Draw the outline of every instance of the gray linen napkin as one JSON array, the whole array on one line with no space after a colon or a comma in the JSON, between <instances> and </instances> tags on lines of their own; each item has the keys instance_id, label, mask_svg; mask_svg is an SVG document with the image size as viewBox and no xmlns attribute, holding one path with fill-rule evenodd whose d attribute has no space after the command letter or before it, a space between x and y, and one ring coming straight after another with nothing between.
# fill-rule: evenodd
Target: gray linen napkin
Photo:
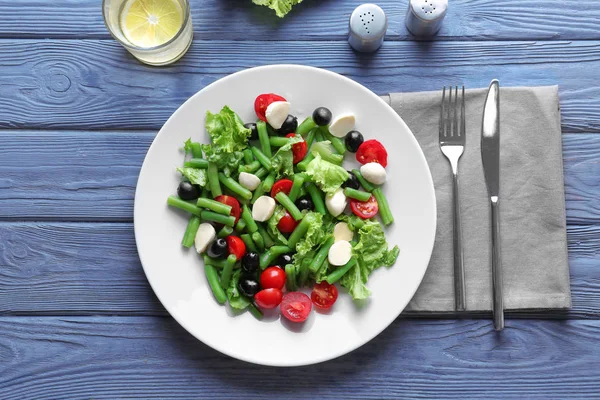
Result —
<instances>
[{"instance_id":1,"label":"gray linen napkin","mask_svg":"<svg viewBox=\"0 0 600 400\"><path fill-rule=\"evenodd\" d=\"M506 310L569 308L571 304L566 237L565 206L558 87L502 88L500 93L501 111L501 185L500 189L501 253L504 276L504 300ZM430 167L436 191L438 212L436 241L429 267L422 283L406 311L444 312L454 310L452 240L452 186L450 166L440 151L438 142L439 110L441 92L421 92L417 93L394 93L383 97L410 127L424 152ZM467 311L491 310L492 300L490 253L490 212L481 159L480 140L483 107L487 89L466 90L466 148L459 165L459 171L467 303Z\"/></svg>"}]
</instances>

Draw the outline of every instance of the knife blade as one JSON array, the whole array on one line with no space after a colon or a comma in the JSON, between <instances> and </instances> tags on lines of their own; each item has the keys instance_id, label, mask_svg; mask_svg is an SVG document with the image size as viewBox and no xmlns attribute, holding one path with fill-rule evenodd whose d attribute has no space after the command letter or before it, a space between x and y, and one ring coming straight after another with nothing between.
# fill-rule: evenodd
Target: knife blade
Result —
<instances>
[{"instance_id":1,"label":"knife blade","mask_svg":"<svg viewBox=\"0 0 600 400\"><path fill-rule=\"evenodd\" d=\"M499 83L496 79L490 83L484 107L482 126L481 147L482 162L491 208L492 272L493 304L493 316L495 329L499 331L504 328L504 321L502 287L502 270L500 256L499 198L500 184L500 104Z\"/></svg>"}]
</instances>

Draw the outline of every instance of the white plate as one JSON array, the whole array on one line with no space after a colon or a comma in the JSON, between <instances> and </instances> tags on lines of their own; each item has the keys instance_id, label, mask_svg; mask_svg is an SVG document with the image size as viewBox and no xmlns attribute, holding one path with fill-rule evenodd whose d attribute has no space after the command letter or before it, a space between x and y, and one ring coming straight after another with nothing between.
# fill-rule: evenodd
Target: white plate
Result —
<instances>
[{"instance_id":1,"label":"white plate","mask_svg":"<svg viewBox=\"0 0 600 400\"><path fill-rule=\"evenodd\" d=\"M166 309L187 331L206 344L227 355L253 363L277 366L296 366L322 362L345 354L368 342L388 326L403 310L416 291L426 270L433 246L436 226L435 196L430 171L419 145L402 119L376 95L356 82L337 74L317 68L291 65L276 65L245 70L222 79L203 89L183 104L169 119L157 135L145 158L136 189L134 213L136 243L145 273L154 291ZM202 262L193 249L185 250L180 244L189 216L167 207L166 198L175 193L180 178L175 170L183 162L182 144L188 138L206 143L208 139L203 127L205 111L217 112L227 104L246 121L255 121L253 103L256 95L272 91L283 96L292 104L292 114L307 117L317 105L329 107L334 115L349 111L356 115L358 129L368 139L376 138L385 145L389 153L388 182L383 186L396 221L386 233L390 245L398 244L402 250L395 266L376 270L366 285L373 291L370 299L359 305L354 305L349 296L341 291L338 301L328 315L314 312L304 324L295 324L279 319L278 314L269 315L261 322L248 313L234 315L231 310L215 302L204 275ZM347 156L347 167L352 164Z\"/></svg>"}]
</instances>

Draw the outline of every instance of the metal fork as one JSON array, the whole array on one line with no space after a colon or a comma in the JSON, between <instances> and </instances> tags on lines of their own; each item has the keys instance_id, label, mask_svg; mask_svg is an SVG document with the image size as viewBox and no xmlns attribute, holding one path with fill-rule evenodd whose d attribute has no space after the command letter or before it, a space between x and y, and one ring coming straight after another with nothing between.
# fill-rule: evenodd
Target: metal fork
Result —
<instances>
[{"instance_id":1,"label":"metal fork","mask_svg":"<svg viewBox=\"0 0 600 400\"><path fill-rule=\"evenodd\" d=\"M441 151L450 163L453 176L453 234L455 307L457 311L462 311L466 310L465 275L463 258L462 235L459 195L458 166L459 160L463 154L466 142L465 129L465 107L464 86L462 86L462 94L459 106L458 102L459 100L458 86L455 87L454 94L452 86L449 87L448 99L446 101L446 87L444 86L442 94L442 98L440 110L439 142ZM459 108L460 106L460 118L459 115Z\"/></svg>"}]
</instances>

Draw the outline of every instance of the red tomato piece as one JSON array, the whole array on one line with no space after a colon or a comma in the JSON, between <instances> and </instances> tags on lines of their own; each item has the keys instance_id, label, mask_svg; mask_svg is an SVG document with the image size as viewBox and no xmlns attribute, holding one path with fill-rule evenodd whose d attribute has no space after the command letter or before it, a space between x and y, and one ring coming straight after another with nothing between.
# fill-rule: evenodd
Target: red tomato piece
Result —
<instances>
[{"instance_id":1,"label":"red tomato piece","mask_svg":"<svg viewBox=\"0 0 600 400\"><path fill-rule=\"evenodd\" d=\"M377 201L374 196L371 196L369 200L365 202L361 202L355 199L350 199L350 205L352 210L354 214L361 218L366 219L373 217L377 214L378 210L378 205Z\"/></svg>"},{"instance_id":2,"label":"red tomato piece","mask_svg":"<svg viewBox=\"0 0 600 400\"><path fill-rule=\"evenodd\" d=\"M266 110L270 104L276 101L287 101L283 97L273 93L268 93L266 94L262 94L258 96L255 100L255 104L254 105L256 114L261 121L266 121Z\"/></svg>"},{"instance_id":3,"label":"red tomato piece","mask_svg":"<svg viewBox=\"0 0 600 400\"><path fill-rule=\"evenodd\" d=\"M260 291L256 294L254 298L257 305L262 308L267 309L271 309L277 307L281 303L283 295L282 289L272 288L267 288L269 289L264 289Z\"/></svg>"},{"instance_id":4,"label":"red tomato piece","mask_svg":"<svg viewBox=\"0 0 600 400\"><path fill-rule=\"evenodd\" d=\"M284 270L276 266L272 266L267 268L261 273L260 278L260 284L261 288L266 289L273 288L278 289L282 289L285 284L286 279L286 275Z\"/></svg>"},{"instance_id":5,"label":"red tomato piece","mask_svg":"<svg viewBox=\"0 0 600 400\"><path fill-rule=\"evenodd\" d=\"M365 164L371 162L376 162L380 164L385 168L387 165L387 159L388 155L385 148L379 141L372 139L364 142L360 145L356 153L356 160L362 164Z\"/></svg>"},{"instance_id":6,"label":"red tomato piece","mask_svg":"<svg viewBox=\"0 0 600 400\"><path fill-rule=\"evenodd\" d=\"M240 260L246 252L246 246L242 239L236 236L226 236L226 240L228 247L229 254L233 254L236 255L237 260Z\"/></svg>"},{"instance_id":7,"label":"red tomato piece","mask_svg":"<svg viewBox=\"0 0 600 400\"><path fill-rule=\"evenodd\" d=\"M271 193L271 197L275 197L277 193L282 192L283 192L287 195L290 193L293 183L290 179L282 179L276 182L275 182L272 188Z\"/></svg>"},{"instance_id":8,"label":"red tomato piece","mask_svg":"<svg viewBox=\"0 0 600 400\"><path fill-rule=\"evenodd\" d=\"M301 292L288 292L283 298L280 307L281 313L284 317L293 322L304 322L308 317L312 309L312 303L310 298L305 294Z\"/></svg>"},{"instance_id":9,"label":"red tomato piece","mask_svg":"<svg viewBox=\"0 0 600 400\"><path fill-rule=\"evenodd\" d=\"M236 219L236 224L238 220L239 220L241 212L240 205L238 201L238 200L231 196L223 195L222 195L215 197L214 200L221 203L232 207L232 209L230 213L230 215L235 217Z\"/></svg>"},{"instance_id":10,"label":"red tomato piece","mask_svg":"<svg viewBox=\"0 0 600 400\"><path fill-rule=\"evenodd\" d=\"M336 301L338 297L338 291L335 285L332 285L325 281L323 281L315 285L311 294L311 299L313 304L318 307L325 309L329 309Z\"/></svg>"},{"instance_id":11,"label":"red tomato piece","mask_svg":"<svg viewBox=\"0 0 600 400\"><path fill-rule=\"evenodd\" d=\"M306 155L308 151L308 147L306 142L303 140L302 142L292 145L293 161L294 164L296 164L305 158ZM285 136L288 138L293 138L297 135L295 133L291 133Z\"/></svg>"},{"instance_id":12,"label":"red tomato piece","mask_svg":"<svg viewBox=\"0 0 600 400\"><path fill-rule=\"evenodd\" d=\"M279 220L277 227L280 232L285 233L291 233L294 231L298 224L298 222L286 211L285 215Z\"/></svg>"}]
</instances>

